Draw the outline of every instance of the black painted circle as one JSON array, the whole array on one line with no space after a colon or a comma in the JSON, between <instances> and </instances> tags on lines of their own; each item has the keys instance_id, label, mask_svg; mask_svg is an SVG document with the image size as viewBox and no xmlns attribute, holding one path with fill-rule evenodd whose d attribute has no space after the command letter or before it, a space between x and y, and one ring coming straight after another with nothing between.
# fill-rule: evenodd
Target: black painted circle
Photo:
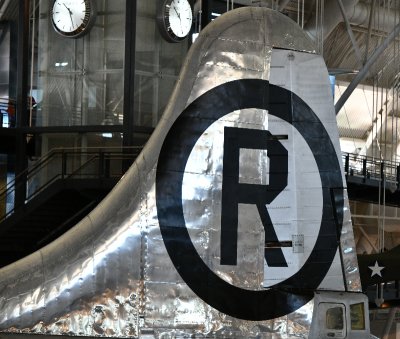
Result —
<instances>
[{"instance_id":1,"label":"black painted circle","mask_svg":"<svg viewBox=\"0 0 400 339\"><path fill-rule=\"evenodd\" d=\"M341 171L336 152L329 136L321 122L308 105L293 93L275 85L271 85L268 81L255 79L245 79L226 83L212 89L199 97L184 110L171 127L163 143L158 161L156 177L156 201L158 217L161 233L170 258L182 278L195 294L208 304L221 312L237 318L256 321L272 319L294 312L313 298L312 292L319 286L328 271L337 251L339 229L335 222L331 198L331 188L339 189L336 206L336 210L341 211L343 206L343 187ZM289 278L265 290L256 291L243 289L232 285L217 276L201 259L192 242L185 224L182 202L182 184L185 167L191 152L197 141L212 123L233 111L248 108L263 109L293 125L305 139L312 152L317 164L320 175L323 193L323 208L321 226L316 243L306 262L299 271ZM341 228L343 216L337 216Z\"/></svg>"}]
</instances>

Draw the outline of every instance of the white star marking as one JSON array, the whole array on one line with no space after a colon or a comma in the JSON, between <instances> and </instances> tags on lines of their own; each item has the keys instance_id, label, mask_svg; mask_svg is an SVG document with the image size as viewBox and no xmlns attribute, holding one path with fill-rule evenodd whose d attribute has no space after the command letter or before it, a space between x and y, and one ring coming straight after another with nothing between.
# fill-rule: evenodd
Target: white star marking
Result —
<instances>
[{"instance_id":1,"label":"white star marking","mask_svg":"<svg viewBox=\"0 0 400 339\"><path fill-rule=\"evenodd\" d=\"M381 271L385 268L383 266L379 266L378 262L376 261L374 265L375 266L367 266L372 270L371 277L373 277L375 275L380 275L378 276L382 277Z\"/></svg>"}]
</instances>

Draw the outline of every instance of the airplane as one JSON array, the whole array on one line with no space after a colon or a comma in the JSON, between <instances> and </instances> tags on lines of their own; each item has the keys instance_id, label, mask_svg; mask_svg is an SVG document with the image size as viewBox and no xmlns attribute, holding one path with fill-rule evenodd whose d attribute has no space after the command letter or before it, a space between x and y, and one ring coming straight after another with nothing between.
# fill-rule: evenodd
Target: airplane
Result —
<instances>
[{"instance_id":1,"label":"airplane","mask_svg":"<svg viewBox=\"0 0 400 339\"><path fill-rule=\"evenodd\" d=\"M400 244L393 248L380 253L368 254L360 254L356 257L359 264L360 277L363 291L368 295L370 300L369 309L397 307L399 306L399 282L400 278L399 271Z\"/></svg>"},{"instance_id":2,"label":"airplane","mask_svg":"<svg viewBox=\"0 0 400 339\"><path fill-rule=\"evenodd\" d=\"M24 334L151 338L371 338L367 298L362 292L333 102L327 70L322 57L316 53L314 44L298 25L280 13L263 7L245 7L223 14L204 29L190 49L173 93L157 128L132 166L106 198L78 224L51 244L23 259L0 270L0 331L2 336Z\"/></svg>"}]
</instances>

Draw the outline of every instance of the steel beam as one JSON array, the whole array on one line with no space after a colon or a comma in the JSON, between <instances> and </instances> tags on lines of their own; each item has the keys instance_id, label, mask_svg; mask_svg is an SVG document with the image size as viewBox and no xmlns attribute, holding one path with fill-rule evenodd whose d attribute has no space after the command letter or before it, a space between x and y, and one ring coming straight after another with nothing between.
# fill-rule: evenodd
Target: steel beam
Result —
<instances>
[{"instance_id":1,"label":"steel beam","mask_svg":"<svg viewBox=\"0 0 400 339\"><path fill-rule=\"evenodd\" d=\"M134 138L133 134L134 118L134 95L135 73L136 28L137 2L136 0L132 1L126 1L125 35L125 56L124 79L124 90L123 113L123 146L125 147L133 145ZM122 165L127 169L131 164L125 163Z\"/></svg>"},{"instance_id":2,"label":"steel beam","mask_svg":"<svg viewBox=\"0 0 400 339\"><path fill-rule=\"evenodd\" d=\"M366 63L368 59L369 48L369 44L372 32L372 22L374 13L375 5L375 1L377 0L372 0L370 10L369 22L368 27L368 32L366 40L366 44L365 55L364 63Z\"/></svg>"},{"instance_id":3,"label":"steel beam","mask_svg":"<svg viewBox=\"0 0 400 339\"><path fill-rule=\"evenodd\" d=\"M359 61L360 65L363 65L361 52L359 48L355 38L349 21L345 12L345 9L341 0L337 0L340 10L346 26L347 31L354 49L356 55Z\"/></svg>"},{"instance_id":4,"label":"steel beam","mask_svg":"<svg viewBox=\"0 0 400 339\"><path fill-rule=\"evenodd\" d=\"M16 103L16 126L19 128L26 127L28 124L27 99L28 91L28 72L29 50L29 16L30 0L20 0L18 4L18 30L17 53L17 80ZM18 133L16 137L15 170L15 175L17 176L25 170L28 166L26 136L22 133ZM21 184L16 186L15 195L15 207L23 206L26 196L26 175L19 176Z\"/></svg>"},{"instance_id":5,"label":"steel beam","mask_svg":"<svg viewBox=\"0 0 400 339\"><path fill-rule=\"evenodd\" d=\"M345 103L354 90L358 85L365 77L368 74L371 67L388 46L396 37L400 31L400 24L397 24L390 34L386 38L383 42L374 52L357 75L352 81L346 89L335 105L336 115L338 113Z\"/></svg>"},{"instance_id":6,"label":"steel beam","mask_svg":"<svg viewBox=\"0 0 400 339\"><path fill-rule=\"evenodd\" d=\"M375 253L378 253L379 252L377 247L376 246L372 241L369 236L363 228L362 226L358 226L359 230L360 230L364 237L373 249L374 249Z\"/></svg>"}]
</instances>

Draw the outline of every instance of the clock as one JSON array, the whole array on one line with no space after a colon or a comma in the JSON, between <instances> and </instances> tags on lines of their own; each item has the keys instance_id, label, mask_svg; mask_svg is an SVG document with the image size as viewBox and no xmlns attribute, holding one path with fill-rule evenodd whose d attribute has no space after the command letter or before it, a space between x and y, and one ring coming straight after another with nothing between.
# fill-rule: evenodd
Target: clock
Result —
<instances>
[{"instance_id":1,"label":"clock","mask_svg":"<svg viewBox=\"0 0 400 339\"><path fill-rule=\"evenodd\" d=\"M87 33L94 24L96 17L95 1L89 0L55 0L53 6L51 13L51 20L54 28L57 33L65 37L77 38Z\"/></svg>"},{"instance_id":2,"label":"clock","mask_svg":"<svg viewBox=\"0 0 400 339\"><path fill-rule=\"evenodd\" d=\"M159 9L157 17L157 21L161 34L167 41L172 42L179 42L185 39L191 30L193 17L192 10L191 6L188 0L164 0L163 3Z\"/></svg>"}]
</instances>

